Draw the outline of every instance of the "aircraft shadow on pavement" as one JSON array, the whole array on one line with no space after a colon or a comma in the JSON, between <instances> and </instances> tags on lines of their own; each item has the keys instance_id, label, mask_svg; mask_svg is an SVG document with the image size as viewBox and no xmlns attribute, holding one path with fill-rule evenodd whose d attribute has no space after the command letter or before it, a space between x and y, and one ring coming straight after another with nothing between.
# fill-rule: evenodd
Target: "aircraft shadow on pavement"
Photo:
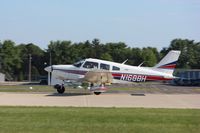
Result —
<instances>
[{"instance_id":1,"label":"aircraft shadow on pavement","mask_svg":"<svg viewBox=\"0 0 200 133\"><path fill-rule=\"evenodd\" d=\"M132 93L129 95L134 96L147 96L143 93Z\"/></svg>"},{"instance_id":2,"label":"aircraft shadow on pavement","mask_svg":"<svg viewBox=\"0 0 200 133\"><path fill-rule=\"evenodd\" d=\"M59 97L72 96L80 96L89 95L93 95L89 93L66 93L62 94L56 93L51 93L53 94L49 94L45 96L52 96Z\"/></svg>"}]
</instances>

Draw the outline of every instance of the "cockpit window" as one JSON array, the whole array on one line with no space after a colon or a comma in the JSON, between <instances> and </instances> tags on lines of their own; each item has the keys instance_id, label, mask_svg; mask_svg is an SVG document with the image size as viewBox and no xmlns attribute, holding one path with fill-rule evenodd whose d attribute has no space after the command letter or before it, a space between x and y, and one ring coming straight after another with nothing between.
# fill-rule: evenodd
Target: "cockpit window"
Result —
<instances>
[{"instance_id":1,"label":"cockpit window","mask_svg":"<svg viewBox=\"0 0 200 133\"><path fill-rule=\"evenodd\" d=\"M80 61L79 61L73 64L73 65L77 67L81 67L81 66L84 62L86 60L82 60Z\"/></svg>"},{"instance_id":2,"label":"cockpit window","mask_svg":"<svg viewBox=\"0 0 200 133\"><path fill-rule=\"evenodd\" d=\"M86 61L84 65L82 66L85 68L91 69L92 68L98 68L98 63L94 62Z\"/></svg>"},{"instance_id":3,"label":"cockpit window","mask_svg":"<svg viewBox=\"0 0 200 133\"><path fill-rule=\"evenodd\" d=\"M100 69L109 70L110 69L110 65L105 64L101 63L100 65Z\"/></svg>"}]
</instances>

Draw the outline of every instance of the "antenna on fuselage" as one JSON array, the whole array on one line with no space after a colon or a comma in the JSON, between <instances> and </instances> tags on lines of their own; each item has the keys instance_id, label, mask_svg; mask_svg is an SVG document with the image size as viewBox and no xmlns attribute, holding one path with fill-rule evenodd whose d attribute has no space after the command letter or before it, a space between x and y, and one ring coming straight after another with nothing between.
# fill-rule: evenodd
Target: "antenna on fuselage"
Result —
<instances>
[{"instance_id":1,"label":"antenna on fuselage","mask_svg":"<svg viewBox=\"0 0 200 133\"><path fill-rule=\"evenodd\" d=\"M142 63L137 66L140 67L144 64L145 61L142 62Z\"/></svg>"},{"instance_id":2,"label":"antenna on fuselage","mask_svg":"<svg viewBox=\"0 0 200 133\"><path fill-rule=\"evenodd\" d=\"M125 64L128 60L127 58L122 64Z\"/></svg>"}]
</instances>

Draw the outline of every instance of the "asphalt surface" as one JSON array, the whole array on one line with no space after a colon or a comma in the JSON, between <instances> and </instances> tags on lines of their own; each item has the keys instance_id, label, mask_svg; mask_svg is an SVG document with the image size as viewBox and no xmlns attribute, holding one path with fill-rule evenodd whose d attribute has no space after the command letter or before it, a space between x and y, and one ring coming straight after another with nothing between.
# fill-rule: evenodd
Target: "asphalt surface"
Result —
<instances>
[{"instance_id":1,"label":"asphalt surface","mask_svg":"<svg viewBox=\"0 0 200 133\"><path fill-rule=\"evenodd\" d=\"M73 93L69 94L63 94L63 95L55 93L15 93L1 92L0 95L0 106L63 106L84 107L132 107L153 108L187 108L200 109L200 94L138 94L140 93L134 94L123 93L119 94L113 94L105 93L101 95L89 95Z\"/></svg>"},{"instance_id":2,"label":"asphalt surface","mask_svg":"<svg viewBox=\"0 0 200 133\"><path fill-rule=\"evenodd\" d=\"M77 92L79 90L75 90L70 92L69 91L63 94L59 94L51 92L0 92L0 106L62 106L85 107L131 107L154 108L191 108L200 109L200 86L174 86L169 84L157 83L138 83L134 84L115 84L110 87L117 89L112 89L107 91L107 92L97 96L89 93Z\"/></svg>"},{"instance_id":3,"label":"asphalt surface","mask_svg":"<svg viewBox=\"0 0 200 133\"><path fill-rule=\"evenodd\" d=\"M126 84L116 84L111 86L111 88L120 88L117 90L108 91L108 93L136 93L153 94L200 94L200 86L177 86L170 84L164 83L155 82L151 83L144 83ZM125 90L122 88L130 88L129 90Z\"/></svg>"}]
</instances>

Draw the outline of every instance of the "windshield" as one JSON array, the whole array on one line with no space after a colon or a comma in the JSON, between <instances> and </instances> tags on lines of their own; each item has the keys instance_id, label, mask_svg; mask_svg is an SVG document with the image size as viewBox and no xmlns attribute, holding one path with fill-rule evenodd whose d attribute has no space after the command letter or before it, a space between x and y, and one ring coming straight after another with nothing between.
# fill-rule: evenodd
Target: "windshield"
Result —
<instances>
[{"instance_id":1,"label":"windshield","mask_svg":"<svg viewBox=\"0 0 200 133\"><path fill-rule=\"evenodd\" d=\"M83 60L79 61L73 64L75 67L81 67L81 66L84 62L86 60Z\"/></svg>"}]
</instances>

